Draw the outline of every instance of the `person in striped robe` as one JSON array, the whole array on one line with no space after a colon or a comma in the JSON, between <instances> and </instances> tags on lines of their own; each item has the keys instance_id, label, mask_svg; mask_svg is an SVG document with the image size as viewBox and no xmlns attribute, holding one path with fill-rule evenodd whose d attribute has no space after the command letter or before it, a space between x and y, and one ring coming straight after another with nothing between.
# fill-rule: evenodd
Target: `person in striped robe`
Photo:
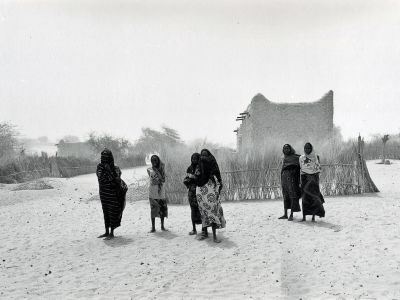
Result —
<instances>
[{"instance_id":1,"label":"person in striped robe","mask_svg":"<svg viewBox=\"0 0 400 300\"><path fill-rule=\"evenodd\" d=\"M104 238L107 240L114 238L114 229L120 226L122 215L125 205L125 198L126 190L122 189L123 182L121 179L121 171L119 167L114 165L114 160L112 152L105 148L101 153L101 163L98 164L96 173L98 178L100 198L104 217L105 229L105 233L97 237L100 238L106 237Z\"/></svg>"}]
</instances>

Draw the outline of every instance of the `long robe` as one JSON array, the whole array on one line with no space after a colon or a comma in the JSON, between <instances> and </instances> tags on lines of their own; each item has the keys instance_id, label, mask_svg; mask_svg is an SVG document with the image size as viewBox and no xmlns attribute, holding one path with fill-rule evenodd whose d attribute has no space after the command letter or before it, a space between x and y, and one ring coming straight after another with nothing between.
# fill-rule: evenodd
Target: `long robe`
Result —
<instances>
[{"instance_id":1,"label":"long robe","mask_svg":"<svg viewBox=\"0 0 400 300\"><path fill-rule=\"evenodd\" d=\"M214 226L217 228L225 228L226 222L216 186L211 179L210 179L206 185L196 188L196 195L200 213L202 221L202 227L204 228Z\"/></svg>"},{"instance_id":2,"label":"long robe","mask_svg":"<svg viewBox=\"0 0 400 300\"><path fill-rule=\"evenodd\" d=\"M196 168L195 172L196 192L196 196L202 221L202 228L213 226L217 228L226 228L226 222L220 200L219 198L222 180L218 164L214 156L207 149L203 149L201 153L205 152L209 153L207 157L202 156L199 163Z\"/></svg>"},{"instance_id":3,"label":"long robe","mask_svg":"<svg viewBox=\"0 0 400 300\"><path fill-rule=\"evenodd\" d=\"M300 180L300 167L295 165L291 165L282 170L281 174L281 178L282 192L284 200L284 209L286 210L290 209L292 213L293 212L297 212L301 211L299 201L301 197Z\"/></svg>"},{"instance_id":4,"label":"long robe","mask_svg":"<svg viewBox=\"0 0 400 300\"><path fill-rule=\"evenodd\" d=\"M195 173L195 169L193 166L189 166L187 170L187 175L184 180L184 183L188 189L188 200L191 210L191 219L194 224L202 224L201 213L200 215L199 207L196 195L196 185L194 173Z\"/></svg>"},{"instance_id":5,"label":"long robe","mask_svg":"<svg viewBox=\"0 0 400 300\"><path fill-rule=\"evenodd\" d=\"M107 170L104 164L98 164L96 173L98 178L100 199L101 201L104 218L105 227L118 228L121 224L122 214L125 207L125 197L126 191L121 191L121 171L119 167L115 166L115 172L110 172L110 170Z\"/></svg>"},{"instance_id":6,"label":"long robe","mask_svg":"<svg viewBox=\"0 0 400 300\"><path fill-rule=\"evenodd\" d=\"M168 208L165 189L164 183L165 181L165 174L162 167L161 171L153 167L147 169L150 180L149 189L149 202L151 210L151 218L163 218L168 217ZM160 161L160 165L163 165Z\"/></svg>"},{"instance_id":7,"label":"long robe","mask_svg":"<svg viewBox=\"0 0 400 300\"><path fill-rule=\"evenodd\" d=\"M324 199L320 191L319 184L319 172L314 174L301 174L302 198L302 203L303 215L316 215L320 217L325 217L325 210L323 206Z\"/></svg>"}]
</instances>

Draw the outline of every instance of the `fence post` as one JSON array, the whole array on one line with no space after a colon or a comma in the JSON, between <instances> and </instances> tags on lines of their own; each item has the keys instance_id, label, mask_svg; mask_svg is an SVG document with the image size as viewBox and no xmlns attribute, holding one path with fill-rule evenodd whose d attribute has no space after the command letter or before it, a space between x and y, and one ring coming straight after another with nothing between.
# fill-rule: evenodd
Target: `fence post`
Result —
<instances>
[{"instance_id":1,"label":"fence post","mask_svg":"<svg viewBox=\"0 0 400 300\"><path fill-rule=\"evenodd\" d=\"M370 175L365 161L363 155L364 144L364 140L359 136L359 150L360 148L359 155L359 160L361 165L361 169L363 182L363 188L364 186L363 192L379 192L379 190L374 183Z\"/></svg>"},{"instance_id":2,"label":"fence post","mask_svg":"<svg viewBox=\"0 0 400 300\"><path fill-rule=\"evenodd\" d=\"M357 193L360 194L362 193L361 186L359 170L359 165L358 160L355 160L353 166L354 164L353 173L354 183L357 184Z\"/></svg>"}]
</instances>

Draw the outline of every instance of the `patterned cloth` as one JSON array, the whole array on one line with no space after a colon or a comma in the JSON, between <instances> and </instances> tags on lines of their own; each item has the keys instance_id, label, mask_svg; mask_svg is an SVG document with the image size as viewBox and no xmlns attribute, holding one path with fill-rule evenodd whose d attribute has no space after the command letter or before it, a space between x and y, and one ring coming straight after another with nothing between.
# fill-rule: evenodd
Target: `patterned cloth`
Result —
<instances>
[{"instance_id":1,"label":"patterned cloth","mask_svg":"<svg viewBox=\"0 0 400 300\"><path fill-rule=\"evenodd\" d=\"M324 199L320 191L319 184L319 173L315 174L305 174L301 175L302 187L302 203L303 215L316 215L320 217L325 217L325 211L323 205Z\"/></svg>"},{"instance_id":2,"label":"patterned cloth","mask_svg":"<svg viewBox=\"0 0 400 300\"><path fill-rule=\"evenodd\" d=\"M155 199L149 198L150 205L151 211L151 218L155 218L157 217L161 218L168 217L168 208L166 199Z\"/></svg>"},{"instance_id":3,"label":"patterned cloth","mask_svg":"<svg viewBox=\"0 0 400 300\"><path fill-rule=\"evenodd\" d=\"M149 198L156 199L165 199L166 197L165 189L164 184L160 184L160 179L158 174L152 169L154 168L148 168L147 171L150 179L149 190Z\"/></svg>"},{"instance_id":4,"label":"patterned cloth","mask_svg":"<svg viewBox=\"0 0 400 300\"><path fill-rule=\"evenodd\" d=\"M292 166L290 167L286 167L281 173L281 178L282 192L284 200L284 210L290 209L292 213L293 212L297 212L301 211L299 201L301 197L301 190L299 186L300 184L300 170L299 166Z\"/></svg>"},{"instance_id":5,"label":"patterned cloth","mask_svg":"<svg viewBox=\"0 0 400 300\"><path fill-rule=\"evenodd\" d=\"M226 221L223 214L223 210L220 201L218 197L218 193L214 184L210 179L207 184L196 188L196 196L202 220L202 227L209 227L214 225L218 228L225 228L226 224Z\"/></svg>"},{"instance_id":6,"label":"patterned cloth","mask_svg":"<svg viewBox=\"0 0 400 300\"><path fill-rule=\"evenodd\" d=\"M299 159L301 171L301 174L313 174L320 173L321 171L319 156L317 155L313 152L309 153L311 154L305 154L301 155Z\"/></svg>"},{"instance_id":7,"label":"patterned cloth","mask_svg":"<svg viewBox=\"0 0 400 300\"><path fill-rule=\"evenodd\" d=\"M150 178L149 194L149 198L162 199L166 198L165 197L164 185L165 181L165 165L160 159L157 155L152 155L151 159L152 167L147 170L148 174ZM155 186L159 186L156 190Z\"/></svg>"},{"instance_id":8,"label":"patterned cloth","mask_svg":"<svg viewBox=\"0 0 400 300\"><path fill-rule=\"evenodd\" d=\"M100 199L101 201L104 219L105 227L117 228L121 225L122 214L125 207L125 197L126 191L121 193L121 171L118 166L113 166L114 170L111 170L109 166L102 163L97 166L96 174L98 178Z\"/></svg>"}]
</instances>

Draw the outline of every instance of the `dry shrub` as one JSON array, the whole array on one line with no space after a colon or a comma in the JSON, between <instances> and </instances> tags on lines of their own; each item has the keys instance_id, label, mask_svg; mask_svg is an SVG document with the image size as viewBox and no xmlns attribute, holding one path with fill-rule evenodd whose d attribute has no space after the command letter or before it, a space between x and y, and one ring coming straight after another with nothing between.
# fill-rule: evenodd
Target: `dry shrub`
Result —
<instances>
[{"instance_id":1,"label":"dry shrub","mask_svg":"<svg viewBox=\"0 0 400 300\"><path fill-rule=\"evenodd\" d=\"M12 190L14 191L29 190L40 190L53 189L53 186L52 186L45 181L43 180L36 180L34 181L28 182L20 184L16 187Z\"/></svg>"}]
</instances>

